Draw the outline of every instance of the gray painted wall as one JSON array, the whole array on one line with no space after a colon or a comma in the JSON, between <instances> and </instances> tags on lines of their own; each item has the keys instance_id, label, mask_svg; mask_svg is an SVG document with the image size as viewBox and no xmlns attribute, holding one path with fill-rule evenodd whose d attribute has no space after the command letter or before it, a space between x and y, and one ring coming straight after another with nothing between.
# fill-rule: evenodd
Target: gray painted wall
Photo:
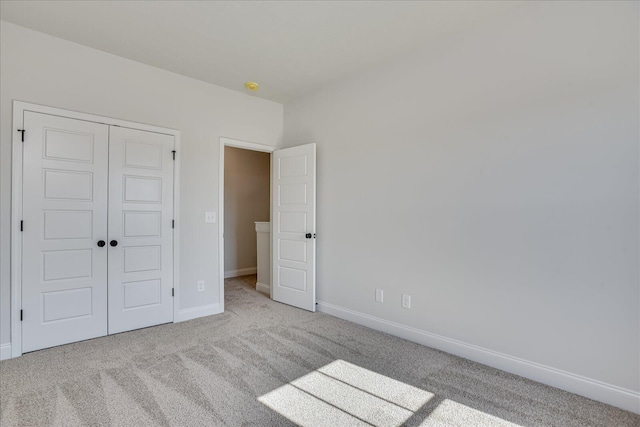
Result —
<instances>
[{"instance_id":1,"label":"gray painted wall","mask_svg":"<svg viewBox=\"0 0 640 427\"><path fill-rule=\"evenodd\" d=\"M424 49L323 88L285 105L285 146L316 141L318 156L318 300L637 392L640 388L639 199L639 19L638 2L531 2L510 13L441 40ZM412 295L412 309L401 309L401 293ZM385 289L385 303L374 302L375 288Z\"/></svg>"}]
</instances>

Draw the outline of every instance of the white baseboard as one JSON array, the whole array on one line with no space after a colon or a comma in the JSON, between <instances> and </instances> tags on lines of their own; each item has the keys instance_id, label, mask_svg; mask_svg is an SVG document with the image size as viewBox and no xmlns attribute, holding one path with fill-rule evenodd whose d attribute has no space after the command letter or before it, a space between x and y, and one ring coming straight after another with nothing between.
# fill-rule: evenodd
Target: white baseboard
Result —
<instances>
[{"instance_id":1,"label":"white baseboard","mask_svg":"<svg viewBox=\"0 0 640 427\"><path fill-rule=\"evenodd\" d=\"M203 306L180 310L178 317L174 322L181 322L212 315L218 314L223 312L223 307L218 303Z\"/></svg>"},{"instance_id":2,"label":"white baseboard","mask_svg":"<svg viewBox=\"0 0 640 427\"><path fill-rule=\"evenodd\" d=\"M260 282L256 282L256 290L268 294L266 295L270 295L270 285L265 284Z\"/></svg>"},{"instance_id":3,"label":"white baseboard","mask_svg":"<svg viewBox=\"0 0 640 427\"><path fill-rule=\"evenodd\" d=\"M223 309L219 303L212 304L203 306L180 310L178 317L175 321L176 323L190 320L198 318L222 313ZM12 358L11 343L8 343L0 345L0 360L4 360Z\"/></svg>"},{"instance_id":4,"label":"white baseboard","mask_svg":"<svg viewBox=\"0 0 640 427\"><path fill-rule=\"evenodd\" d=\"M579 375L484 348L446 337L334 305L326 302L318 301L318 311L381 331L430 347L435 348L480 363L580 395L636 413L640 415L640 393Z\"/></svg>"},{"instance_id":5,"label":"white baseboard","mask_svg":"<svg viewBox=\"0 0 640 427\"><path fill-rule=\"evenodd\" d=\"M227 278L232 278L237 277L254 274L257 274L257 267L252 267L248 268L244 268L242 269L225 271L224 276L225 280Z\"/></svg>"},{"instance_id":6,"label":"white baseboard","mask_svg":"<svg viewBox=\"0 0 640 427\"><path fill-rule=\"evenodd\" d=\"M11 347L11 343L6 343L1 345L0 346L0 360L4 360L12 358Z\"/></svg>"}]
</instances>

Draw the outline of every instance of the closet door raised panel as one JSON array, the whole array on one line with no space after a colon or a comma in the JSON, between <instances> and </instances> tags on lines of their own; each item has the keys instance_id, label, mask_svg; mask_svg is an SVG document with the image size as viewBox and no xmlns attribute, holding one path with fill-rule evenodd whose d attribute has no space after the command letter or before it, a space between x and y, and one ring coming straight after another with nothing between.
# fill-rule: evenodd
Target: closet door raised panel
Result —
<instances>
[{"instance_id":1,"label":"closet door raised panel","mask_svg":"<svg viewBox=\"0 0 640 427\"><path fill-rule=\"evenodd\" d=\"M173 136L119 127L111 127L109 154L109 326L109 334L141 328L173 321L173 235L172 231L173 193L173 158L174 140Z\"/></svg>"},{"instance_id":2,"label":"closet door raised panel","mask_svg":"<svg viewBox=\"0 0 640 427\"><path fill-rule=\"evenodd\" d=\"M107 239L108 129L106 125L32 112L24 112L25 140L23 146L23 202L22 307L23 311L22 334L22 351L26 352L106 335L107 331L107 247L98 247L98 241Z\"/></svg>"}]
</instances>

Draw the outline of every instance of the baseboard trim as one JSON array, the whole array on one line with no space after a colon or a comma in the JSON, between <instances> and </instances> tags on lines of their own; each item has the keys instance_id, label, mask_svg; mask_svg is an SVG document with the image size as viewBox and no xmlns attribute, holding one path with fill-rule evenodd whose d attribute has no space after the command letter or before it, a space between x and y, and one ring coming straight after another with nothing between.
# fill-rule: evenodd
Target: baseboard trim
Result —
<instances>
[{"instance_id":1,"label":"baseboard trim","mask_svg":"<svg viewBox=\"0 0 640 427\"><path fill-rule=\"evenodd\" d=\"M249 267L251 268L246 268L234 270L225 271L224 276L225 280L227 278L232 278L237 277L254 274L257 274L257 267Z\"/></svg>"},{"instance_id":2,"label":"baseboard trim","mask_svg":"<svg viewBox=\"0 0 640 427\"><path fill-rule=\"evenodd\" d=\"M0 360L4 360L12 358L11 345L11 343L8 343L0 345Z\"/></svg>"},{"instance_id":3,"label":"baseboard trim","mask_svg":"<svg viewBox=\"0 0 640 427\"><path fill-rule=\"evenodd\" d=\"M627 410L640 415L640 393L562 370L502 353L394 322L334 305L326 302L318 301L318 310L324 313L387 333L423 345L434 348L477 362L567 391Z\"/></svg>"},{"instance_id":4,"label":"baseboard trim","mask_svg":"<svg viewBox=\"0 0 640 427\"><path fill-rule=\"evenodd\" d=\"M176 323L190 320L202 317L218 314L223 312L222 306L218 303L203 306L180 310L179 312L178 319L175 320Z\"/></svg>"},{"instance_id":5,"label":"baseboard trim","mask_svg":"<svg viewBox=\"0 0 640 427\"><path fill-rule=\"evenodd\" d=\"M256 290L267 294L270 295L270 291L271 291L270 287L271 286L260 282L256 282Z\"/></svg>"},{"instance_id":6,"label":"baseboard trim","mask_svg":"<svg viewBox=\"0 0 640 427\"><path fill-rule=\"evenodd\" d=\"M219 303L212 304L203 306L180 310L178 317L175 321L176 323L190 320L198 318L222 313L223 309ZM12 358L11 343L8 343L0 345L0 361L10 359Z\"/></svg>"}]
</instances>

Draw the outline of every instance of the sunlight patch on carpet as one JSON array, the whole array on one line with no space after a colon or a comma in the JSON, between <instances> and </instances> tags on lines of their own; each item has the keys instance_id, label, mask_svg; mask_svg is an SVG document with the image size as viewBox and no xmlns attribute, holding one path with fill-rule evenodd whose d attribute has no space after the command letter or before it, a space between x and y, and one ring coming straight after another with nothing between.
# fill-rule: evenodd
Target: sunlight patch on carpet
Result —
<instances>
[{"instance_id":1,"label":"sunlight patch on carpet","mask_svg":"<svg viewBox=\"0 0 640 427\"><path fill-rule=\"evenodd\" d=\"M421 426L441 425L452 426L484 426L507 427L520 427L520 426L497 417L448 399L446 399L438 405L420 425Z\"/></svg>"},{"instance_id":2,"label":"sunlight patch on carpet","mask_svg":"<svg viewBox=\"0 0 640 427\"><path fill-rule=\"evenodd\" d=\"M428 392L341 360L337 360L258 398L260 402L301 426L340 425L375 425L396 426L402 424L433 397L433 393Z\"/></svg>"},{"instance_id":3,"label":"sunlight patch on carpet","mask_svg":"<svg viewBox=\"0 0 640 427\"><path fill-rule=\"evenodd\" d=\"M339 359L333 362L259 397L258 401L300 426L399 426L411 419L411 424L424 426L437 425L464 426L518 426L500 418L469 407L448 399L431 402L431 410L425 411L427 403L434 398L434 394Z\"/></svg>"}]
</instances>

